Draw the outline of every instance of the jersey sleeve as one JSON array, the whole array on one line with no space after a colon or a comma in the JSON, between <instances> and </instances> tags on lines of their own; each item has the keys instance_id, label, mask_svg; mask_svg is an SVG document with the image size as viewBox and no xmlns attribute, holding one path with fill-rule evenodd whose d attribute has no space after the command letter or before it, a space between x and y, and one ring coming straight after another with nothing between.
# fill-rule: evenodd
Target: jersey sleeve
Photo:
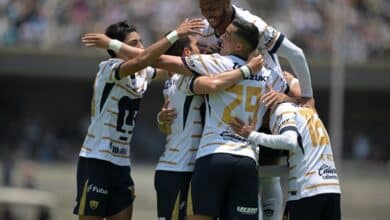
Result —
<instances>
[{"instance_id":1,"label":"jersey sleeve","mask_svg":"<svg viewBox=\"0 0 390 220\"><path fill-rule=\"evenodd\" d=\"M148 84L150 84L156 76L157 71L156 69L151 67L148 67L145 69L146 73L146 80Z\"/></svg>"},{"instance_id":2,"label":"jersey sleeve","mask_svg":"<svg viewBox=\"0 0 390 220\"><path fill-rule=\"evenodd\" d=\"M100 62L99 68L100 66L99 74L100 76L105 82L110 83L115 83L120 81L124 79L117 79L116 74L117 70L123 62L122 60L108 60L101 63Z\"/></svg>"},{"instance_id":3,"label":"jersey sleeve","mask_svg":"<svg viewBox=\"0 0 390 220\"><path fill-rule=\"evenodd\" d=\"M187 57L183 57L183 62L189 70L191 70L194 74L195 75L215 75L224 72L229 71L234 69L234 65L229 60L222 56L217 54L213 54L209 55L200 54L198 55L194 55Z\"/></svg>"},{"instance_id":4,"label":"jersey sleeve","mask_svg":"<svg viewBox=\"0 0 390 220\"><path fill-rule=\"evenodd\" d=\"M276 109L275 112L271 115L270 126L272 134L281 134L286 131L291 130L296 131L297 133L296 113L293 107L288 103L284 104L280 104Z\"/></svg>"}]
</instances>

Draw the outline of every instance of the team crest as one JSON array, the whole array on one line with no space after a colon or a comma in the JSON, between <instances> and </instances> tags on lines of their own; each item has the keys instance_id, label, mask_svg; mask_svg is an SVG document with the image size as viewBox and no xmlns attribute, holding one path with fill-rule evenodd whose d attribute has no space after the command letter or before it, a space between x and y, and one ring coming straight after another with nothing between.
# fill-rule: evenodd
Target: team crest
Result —
<instances>
[{"instance_id":1,"label":"team crest","mask_svg":"<svg viewBox=\"0 0 390 220\"><path fill-rule=\"evenodd\" d=\"M90 208L93 210L97 209L99 204L99 202L95 200L90 200L92 201L89 201Z\"/></svg>"}]
</instances>

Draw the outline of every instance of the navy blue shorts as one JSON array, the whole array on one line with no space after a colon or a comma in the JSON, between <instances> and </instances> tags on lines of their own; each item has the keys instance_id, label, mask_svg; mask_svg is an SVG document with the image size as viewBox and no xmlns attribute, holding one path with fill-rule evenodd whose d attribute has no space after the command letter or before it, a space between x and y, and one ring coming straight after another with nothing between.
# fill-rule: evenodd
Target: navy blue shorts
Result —
<instances>
[{"instance_id":1,"label":"navy blue shorts","mask_svg":"<svg viewBox=\"0 0 390 220\"><path fill-rule=\"evenodd\" d=\"M188 190L190 182L192 176L192 172L182 172L166 171L162 171L158 170L155 174L155 188L157 196L157 209L159 218L164 218L168 220L174 219L177 220L184 220L186 209L187 198Z\"/></svg>"},{"instance_id":2,"label":"navy blue shorts","mask_svg":"<svg viewBox=\"0 0 390 220\"><path fill-rule=\"evenodd\" d=\"M191 182L188 198L187 215L201 215L210 216L216 218L234 220L238 219L243 220L258 220L258 180L256 163L252 158L222 153L213 154L200 158L196 161L195 168Z\"/></svg>"},{"instance_id":3,"label":"navy blue shorts","mask_svg":"<svg viewBox=\"0 0 390 220\"><path fill-rule=\"evenodd\" d=\"M134 183L130 175L130 166L119 166L107 161L96 159L79 157L77 168L77 191L76 204L73 213L77 215L107 217L118 213L128 207L133 203L135 196L134 187Z\"/></svg>"},{"instance_id":4,"label":"navy blue shorts","mask_svg":"<svg viewBox=\"0 0 390 220\"><path fill-rule=\"evenodd\" d=\"M340 194L335 194L330 193L328 194L322 194L293 201L287 201L283 219L284 220L309 220L316 219L337 220L341 220L340 201Z\"/></svg>"}]
</instances>

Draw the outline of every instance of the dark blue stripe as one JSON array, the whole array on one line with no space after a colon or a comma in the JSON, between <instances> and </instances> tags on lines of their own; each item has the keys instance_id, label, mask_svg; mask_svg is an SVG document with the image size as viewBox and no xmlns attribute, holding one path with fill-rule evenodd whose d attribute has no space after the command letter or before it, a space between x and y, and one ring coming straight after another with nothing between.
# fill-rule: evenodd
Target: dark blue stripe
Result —
<instances>
[{"instance_id":1,"label":"dark blue stripe","mask_svg":"<svg viewBox=\"0 0 390 220\"><path fill-rule=\"evenodd\" d=\"M277 41L271 51L268 51L272 54L276 53L283 41L285 37L283 34L280 34L280 35Z\"/></svg>"},{"instance_id":2,"label":"dark blue stripe","mask_svg":"<svg viewBox=\"0 0 390 220\"><path fill-rule=\"evenodd\" d=\"M101 112L106 101L109 95L109 94L113 88L115 84L116 83L106 83L104 87L103 92L100 103L100 112Z\"/></svg>"},{"instance_id":3,"label":"dark blue stripe","mask_svg":"<svg viewBox=\"0 0 390 220\"><path fill-rule=\"evenodd\" d=\"M193 98L193 96L186 96L185 103L184 102L183 117L183 131L185 128L187 119L190 108Z\"/></svg>"}]
</instances>

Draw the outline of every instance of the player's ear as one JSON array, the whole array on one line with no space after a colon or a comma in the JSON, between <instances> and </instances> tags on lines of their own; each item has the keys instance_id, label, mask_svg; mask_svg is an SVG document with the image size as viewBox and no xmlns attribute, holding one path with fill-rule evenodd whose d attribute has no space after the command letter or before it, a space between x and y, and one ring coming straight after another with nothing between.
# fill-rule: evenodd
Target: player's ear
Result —
<instances>
[{"instance_id":1,"label":"player's ear","mask_svg":"<svg viewBox=\"0 0 390 220\"><path fill-rule=\"evenodd\" d=\"M183 52L183 54L181 55L186 56L190 56L191 55L191 51L190 48L186 47L184 47Z\"/></svg>"}]
</instances>

